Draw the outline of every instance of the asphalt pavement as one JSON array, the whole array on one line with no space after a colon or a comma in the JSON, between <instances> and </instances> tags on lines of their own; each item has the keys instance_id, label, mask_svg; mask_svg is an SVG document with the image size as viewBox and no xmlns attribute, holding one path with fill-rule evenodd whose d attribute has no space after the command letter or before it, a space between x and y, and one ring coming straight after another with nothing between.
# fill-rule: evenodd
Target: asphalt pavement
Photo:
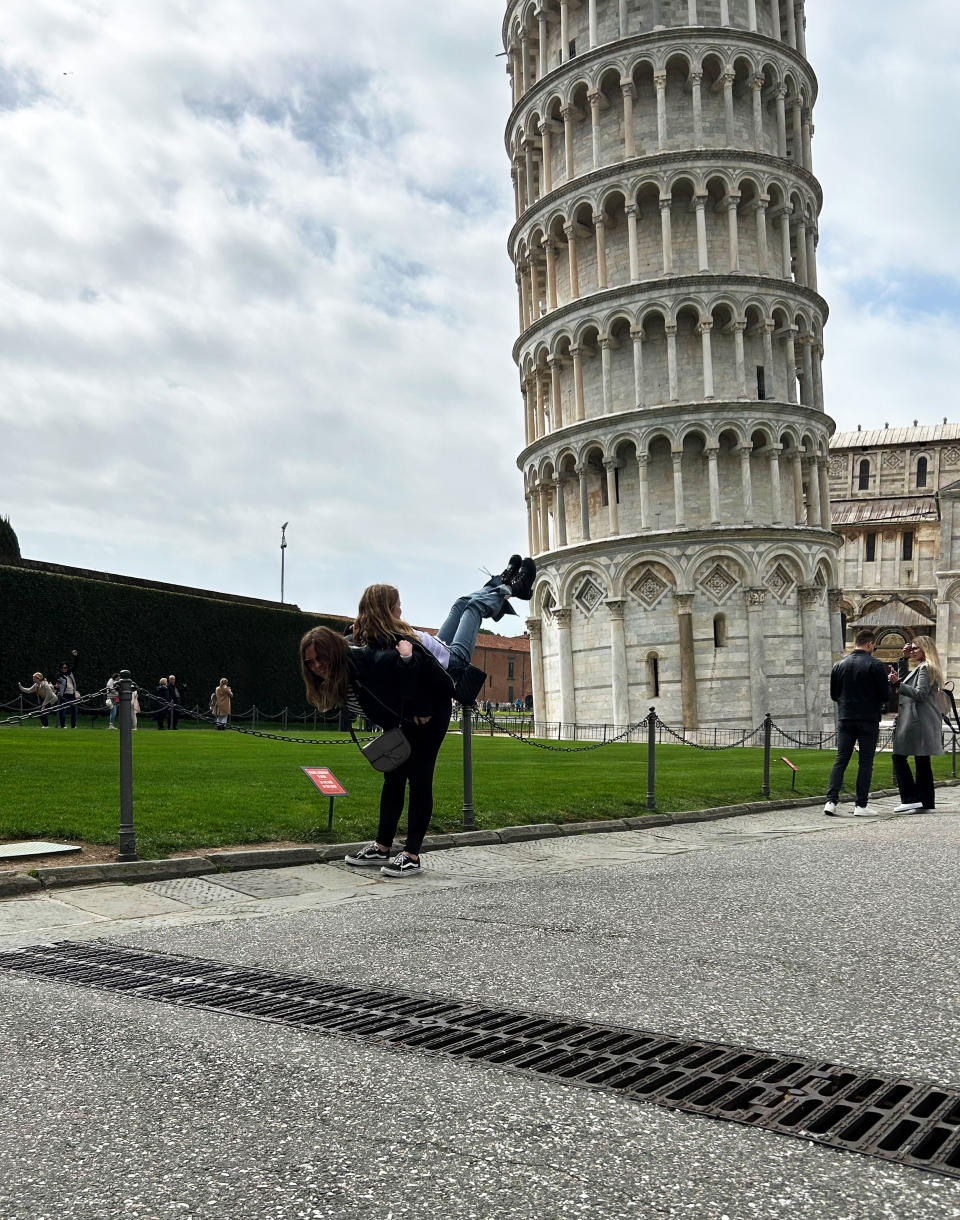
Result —
<instances>
[{"instance_id":1,"label":"asphalt pavement","mask_svg":"<svg viewBox=\"0 0 960 1220\"><path fill-rule=\"evenodd\" d=\"M960 1082L959 906L960 789L940 789L936 814L891 816L892 797L877 802L886 815L875 821L826 818L819 805L712 822L430 853L422 876L397 883L327 864L125 886L89 886L0 902L0 949L45 941L95 939L373 986L390 986L806 1056L957 1086ZM427 1053L93 991L0 970L0 999L5 1037L0 1215L11 1220L114 1217L398 1219L425 1216L460 1218L674 1217L695 1220L934 1220L960 1216L960 1181L758 1130Z\"/></svg>"}]
</instances>

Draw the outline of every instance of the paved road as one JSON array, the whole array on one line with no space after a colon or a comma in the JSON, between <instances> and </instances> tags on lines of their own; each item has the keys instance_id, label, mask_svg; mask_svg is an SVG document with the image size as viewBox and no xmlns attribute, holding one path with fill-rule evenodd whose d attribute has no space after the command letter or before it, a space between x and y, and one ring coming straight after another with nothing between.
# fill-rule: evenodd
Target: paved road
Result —
<instances>
[{"instance_id":1,"label":"paved road","mask_svg":"<svg viewBox=\"0 0 960 1220\"><path fill-rule=\"evenodd\" d=\"M384 883L328 865L128 887L102 886L0 903L0 946L90 937L364 983L385 984L807 1055L960 1085L960 1006L958 1000L960 790L940 790L938 814L852 822L824 818L818 807L638 832L435 853L417 880ZM0 1166L0 1214L12 1220L109 1217L364 1218L675 1217L690 1220L934 1220L960 1216L960 1182L765 1133L457 1061L47 983L0 972L0 997L7 1036L0 1140L19 1153Z\"/></svg>"}]
</instances>

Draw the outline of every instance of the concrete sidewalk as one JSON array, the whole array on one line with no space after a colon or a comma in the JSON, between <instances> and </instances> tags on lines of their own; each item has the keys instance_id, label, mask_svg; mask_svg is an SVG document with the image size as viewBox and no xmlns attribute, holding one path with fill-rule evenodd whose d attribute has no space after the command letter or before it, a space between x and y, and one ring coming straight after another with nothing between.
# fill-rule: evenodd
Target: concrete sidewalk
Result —
<instances>
[{"instance_id":1,"label":"concrete sidewalk","mask_svg":"<svg viewBox=\"0 0 960 1220\"><path fill-rule=\"evenodd\" d=\"M897 798L877 800L885 815L873 821L824 818L820 804L729 820L430 853L422 876L396 883L322 864L123 886L88 886L0 902L0 946L102 936L126 944L372 986L386 986L796 1054L955 1085L960 1081L959 928L960 790L941 789L935 815L890 815ZM468 1220L946 1220L960 1216L960 1182L793 1139L435 1055L73 987L0 970L8 1091L0 1112L0 1140L17 1152L0 1166L0 1213L8 1220L98 1220L115 1215L209 1220L405 1220L428 1215Z\"/></svg>"}]
</instances>

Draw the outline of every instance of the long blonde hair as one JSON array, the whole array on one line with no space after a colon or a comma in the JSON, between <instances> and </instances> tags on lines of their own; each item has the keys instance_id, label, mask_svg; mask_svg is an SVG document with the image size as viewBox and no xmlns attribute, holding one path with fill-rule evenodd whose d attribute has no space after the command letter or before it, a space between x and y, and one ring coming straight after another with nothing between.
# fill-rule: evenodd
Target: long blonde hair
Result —
<instances>
[{"instance_id":1,"label":"long blonde hair","mask_svg":"<svg viewBox=\"0 0 960 1220\"><path fill-rule=\"evenodd\" d=\"M352 632L355 643L362 646L372 644L394 645L400 638L417 639L415 629L394 614L394 608L399 602L399 592L395 587L384 584L376 584L367 587L361 596Z\"/></svg>"},{"instance_id":2,"label":"long blonde hair","mask_svg":"<svg viewBox=\"0 0 960 1220\"><path fill-rule=\"evenodd\" d=\"M943 678L942 665L935 641L929 636L916 636L910 643L921 648L925 654L928 676L931 683L942 689L943 685Z\"/></svg>"},{"instance_id":3,"label":"long blonde hair","mask_svg":"<svg viewBox=\"0 0 960 1220\"><path fill-rule=\"evenodd\" d=\"M343 636L324 626L318 626L311 629L302 637L299 648L301 671L304 682L307 701L323 713L344 706L347 700L349 677L349 646ZM304 653L311 644L314 648L315 656L324 663L327 673L325 679L313 673L304 660Z\"/></svg>"}]
</instances>

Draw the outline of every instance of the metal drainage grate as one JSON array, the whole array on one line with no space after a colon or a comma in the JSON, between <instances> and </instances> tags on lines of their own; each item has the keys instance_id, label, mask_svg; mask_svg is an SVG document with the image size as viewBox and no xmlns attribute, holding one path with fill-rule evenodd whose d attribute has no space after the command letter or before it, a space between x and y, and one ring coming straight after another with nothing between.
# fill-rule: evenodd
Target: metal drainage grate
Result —
<instances>
[{"instance_id":1,"label":"metal drainage grate","mask_svg":"<svg viewBox=\"0 0 960 1220\"><path fill-rule=\"evenodd\" d=\"M303 1027L441 1053L580 1086L601 1089L662 1106L732 1121L960 1178L960 1089L881 1075L820 1060L786 1056L712 1042L676 1039L645 1031L568 1020L550 1015L464 1003L391 989L368 989L307 977L98 943L82 944L69 942L0 952L0 968L158 1001Z\"/></svg>"}]
</instances>

